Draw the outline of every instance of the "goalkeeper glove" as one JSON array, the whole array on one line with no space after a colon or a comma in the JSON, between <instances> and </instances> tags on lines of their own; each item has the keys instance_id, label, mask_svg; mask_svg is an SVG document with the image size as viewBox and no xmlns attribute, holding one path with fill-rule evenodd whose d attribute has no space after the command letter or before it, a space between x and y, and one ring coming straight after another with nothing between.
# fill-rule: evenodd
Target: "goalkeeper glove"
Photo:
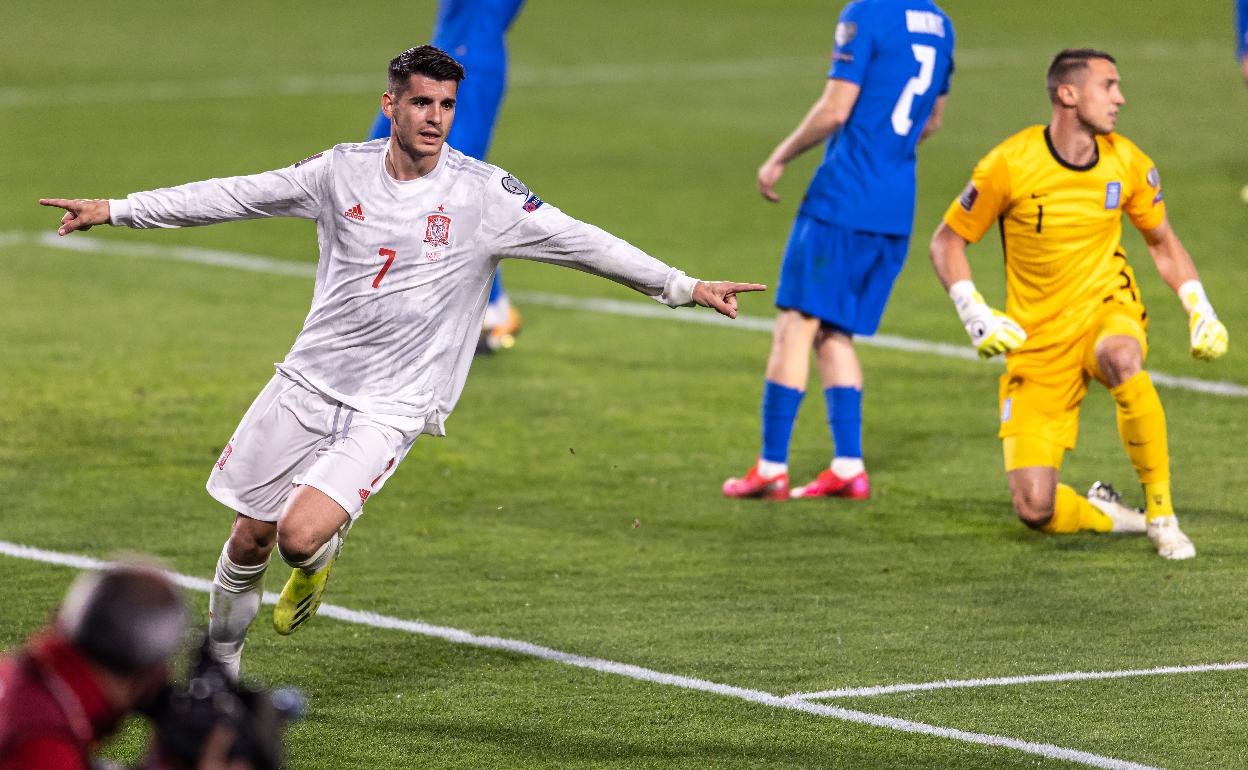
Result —
<instances>
[{"instance_id":1,"label":"goalkeeper glove","mask_svg":"<svg viewBox=\"0 0 1248 770\"><path fill-rule=\"evenodd\" d=\"M1178 294L1189 317L1190 352L1193 357L1203 360L1212 360L1224 355L1228 347L1228 333L1224 324L1220 322L1199 281L1193 280L1186 282L1179 287Z\"/></svg>"},{"instance_id":2,"label":"goalkeeper glove","mask_svg":"<svg viewBox=\"0 0 1248 770\"><path fill-rule=\"evenodd\" d=\"M970 280L957 281L949 288L949 295L954 302L961 320L980 357L986 359L996 355L1018 349L1027 339L1026 333L1018 323L1007 315L988 306Z\"/></svg>"}]
</instances>

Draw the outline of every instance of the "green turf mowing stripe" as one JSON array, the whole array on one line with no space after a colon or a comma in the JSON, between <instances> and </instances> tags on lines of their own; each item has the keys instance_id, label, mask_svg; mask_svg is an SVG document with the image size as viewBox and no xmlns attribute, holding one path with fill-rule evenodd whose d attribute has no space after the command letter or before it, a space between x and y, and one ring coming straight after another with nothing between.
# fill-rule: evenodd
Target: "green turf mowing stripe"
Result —
<instances>
[{"instance_id":1,"label":"green turf mowing stripe","mask_svg":"<svg viewBox=\"0 0 1248 770\"><path fill-rule=\"evenodd\" d=\"M147 243L113 241L78 234L62 237L52 233L30 233L0 232L0 246L29 242L53 248L92 253L99 253L177 261L256 272L312 278L315 274L314 266L304 263L227 251L178 246L163 246ZM510 294L518 301L555 308L706 325L718 325L772 333L772 318L743 315L734 320L712 313L672 313L671 309L654 304L536 292L515 291ZM977 354L967 346L878 334L856 338L857 343L869 346L971 361L978 361ZM1170 375L1150 369L1149 373L1155 384L1171 388L1227 397L1248 398L1248 387L1236 383ZM1003 362L995 360L989 363L1000 368Z\"/></svg>"},{"instance_id":2,"label":"green turf mowing stripe","mask_svg":"<svg viewBox=\"0 0 1248 770\"><path fill-rule=\"evenodd\" d=\"M949 728L883 715L812 703L800 698L780 696L765 692L657 671L629 664L570 653L523 641L490 636L480 636L464 630L355 610L323 603L318 614L349 623L437 638L453 643L514 653L647 682L735 698L762 705L888 729L1013 750L1109 770L1159 770L1155 767L1059 746ZM100 569L106 562L82 555L60 553L0 540L0 554L79 569ZM211 591L210 581L170 572L171 578L182 587L203 592ZM265 591L264 604L275 604L277 595Z\"/></svg>"}]
</instances>

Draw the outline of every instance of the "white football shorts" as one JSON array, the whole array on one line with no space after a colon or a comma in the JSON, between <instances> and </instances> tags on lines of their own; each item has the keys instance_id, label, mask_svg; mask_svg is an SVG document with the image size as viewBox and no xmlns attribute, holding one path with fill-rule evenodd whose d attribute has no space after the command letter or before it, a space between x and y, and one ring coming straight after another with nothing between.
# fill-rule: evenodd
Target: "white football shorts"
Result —
<instances>
[{"instance_id":1,"label":"white football shorts","mask_svg":"<svg viewBox=\"0 0 1248 770\"><path fill-rule=\"evenodd\" d=\"M368 416L278 374L274 376L252 403L211 472L205 488L213 498L236 511L259 521L276 522L294 485L306 485L320 490L341 505L353 520L361 514L364 502L383 487L419 435L419 430L406 433L374 421Z\"/></svg>"}]
</instances>

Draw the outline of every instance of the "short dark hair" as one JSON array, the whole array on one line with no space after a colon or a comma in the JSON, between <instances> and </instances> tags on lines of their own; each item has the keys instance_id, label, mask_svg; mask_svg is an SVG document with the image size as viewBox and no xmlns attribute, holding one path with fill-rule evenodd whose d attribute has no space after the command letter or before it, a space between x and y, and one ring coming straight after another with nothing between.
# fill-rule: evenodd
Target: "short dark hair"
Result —
<instances>
[{"instance_id":1,"label":"short dark hair","mask_svg":"<svg viewBox=\"0 0 1248 770\"><path fill-rule=\"evenodd\" d=\"M186 624L186 607L180 591L170 578L153 566L131 562L110 564L98 571L84 573L71 586L57 615L56 624L61 633L89 660L116 674L129 675L151 670L167 661L182 643Z\"/></svg>"},{"instance_id":2,"label":"short dark hair","mask_svg":"<svg viewBox=\"0 0 1248 770\"><path fill-rule=\"evenodd\" d=\"M1090 59L1102 59L1111 63L1116 64L1114 57L1106 52L1089 48L1066 49L1058 53L1049 66L1046 81L1050 99L1053 104L1058 104L1057 90L1060 85L1071 83L1080 73L1088 68Z\"/></svg>"},{"instance_id":3,"label":"short dark hair","mask_svg":"<svg viewBox=\"0 0 1248 770\"><path fill-rule=\"evenodd\" d=\"M412 75L422 75L438 81L454 80L458 83L466 77L463 66L444 51L432 45L421 45L404 51L390 61L388 67L388 89L391 94L397 96L404 92L408 86Z\"/></svg>"}]
</instances>

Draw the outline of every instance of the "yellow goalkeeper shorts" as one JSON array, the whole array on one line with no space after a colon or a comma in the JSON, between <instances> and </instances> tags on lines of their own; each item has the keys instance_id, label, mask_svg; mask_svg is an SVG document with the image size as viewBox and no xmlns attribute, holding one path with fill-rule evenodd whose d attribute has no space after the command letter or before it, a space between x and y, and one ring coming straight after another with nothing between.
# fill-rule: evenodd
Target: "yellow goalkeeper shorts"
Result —
<instances>
[{"instance_id":1,"label":"yellow goalkeeper shorts","mask_svg":"<svg viewBox=\"0 0 1248 770\"><path fill-rule=\"evenodd\" d=\"M1106 384L1097 364L1095 352L1101 340L1109 336L1126 335L1138 340L1146 357L1147 351L1147 316L1143 305L1128 297L1114 297L1106 301L1082 332L1048 347L1007 354L1007 370L999 383L1000 429L1006 470L1039 465L1060 468L1063 452L1076 447L1079 410L1091 378Z\"/></svg>"}]
</instances>

